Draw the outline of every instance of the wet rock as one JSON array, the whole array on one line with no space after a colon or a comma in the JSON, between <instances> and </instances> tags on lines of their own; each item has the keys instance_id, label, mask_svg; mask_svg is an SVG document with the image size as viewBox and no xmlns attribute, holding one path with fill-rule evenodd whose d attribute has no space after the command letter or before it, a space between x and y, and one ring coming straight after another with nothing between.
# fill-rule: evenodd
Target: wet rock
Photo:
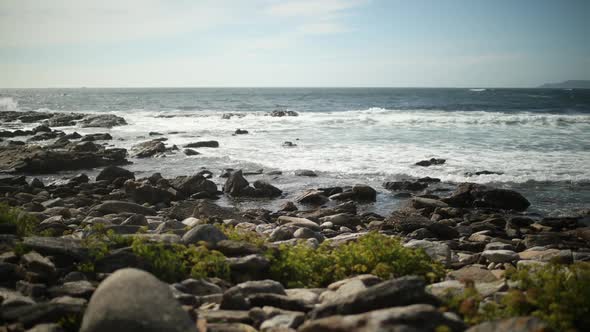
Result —
<instances>
[{"instance_id":1,"label":"wet rock","mask_svg":"<svg viewBox=\"0 0 590 332\"><path fill-rule=\"evenodd\" d=\"M417 181L395 181L391 182L385 182L383 185L384 188L388 190L395 191L407 190L410 191L419 191L424 189L428 187L428 183L421 182Z\"/></svg>"},{"instance_id":2,"label":"wet rock","mask_svg":"<svg viewBox=\"0 0 590 332\"><path fill-rule=\"evenodd\" d=\"M83 152L60 150L52 150L45 147L33 146L34 147L18 146L0 150L0 170L8 172L15 172L33 174L45 174L68 170L88 169L110 165L119 165L128 163L125 149L107 149L96 152Z\"/></svg>"},{"instance_id":3,"label":"wet rock","mask_svg":"<svg viewBox=\"0 0 590 332\"><path fill-rule=\"evenodd\" d=\"M195 142L185 145L186 148L199 148L203 147L214 148L218 148L219 146L219 142L217 141L201 141L199 142Z\"/></svg>"},{"instance_id":4,"label":"wet rock","mask_svg":"<svg viewBox=\"0 0 590 332\"><path fill-rule=\"evenodd\" d=\"M275 117L293 116L297 116L299 115L297 112L289 110L276 110L269 113L270 116Z\"/></svg>"},{"instance_id":5,"label":"wet rock","mask_svg":"<svg viewBox=\"0 0 590 332\"><path fill-rule=\"evenodd\" d=\"M481 207L512 210L521 211L526 210L531 203L519 193L511 190L490 188L482 185L471 183L463 183L458 186L454 193L450 197L441 199L452 207Z\"/></svg>"},{"instance_id":6,"label":"wet rock","mask_svg":"<svg viewBox=\"0 0 590 332\"><path fill-rule=\"evenodd\" d=\"M296 177L297 176L315 177L319 176L313 171L311 170L299 170L295 172Z\"/></svg>"},{"instance_id":7,"label":"wet rock","mask_svg":"<svg viewBox=\"0 0 590 332\"><path fill-rule=\"evenodd\" d=\"M225 183L223 188L224 192L232 196L239 197L239 196L258 197L274 197L282 195L282 191L266 182L260 180L254 181L253 187L249 185L249 182L244 178L241 169L230 174Z\"/></svg>"},{"instance_id":8,"label":"wet rock","mask_svg":"<svg viewBox=\"0 0 590 332\"><path fill-rule=\"evenodd\" d=\"M184 149L183 152L185 155L190 156L198 155L201 154L197 151L193 149L187 148L188 149Z\"/></svg>"},{"instance_id":9,"label":"wet rock","mask_svg":"<svg viewBox=\"0 0 590 332\"><path fill-rule=\"evenodd\" d=\"M181 198L171 191L162 189L151 185L146 183L141 183L139 184L135 182L127 181L124 185L125 192L128 194L133 201L139 204L147 203L151 204L155 204L162 203L167 204L176 199Z\"/></svg>"},{"instance_id":10,"label":"wet rock","mask_svg":"<svg viewBox=\"0 0 590 332\"><path fill-rule=\"evenodd\" d=\"M188 196L197 193L202 192L206 192L215 195L217 192L217 185L213 182L198 174L191 176L183 176L177 177L170 181L170 185L184 194Z\"/></svg>"},{"instance_id":11,"label":"wet rock","mask_svg":"<svg viewBox=\"0 0 590 332\"><path fill-rule=\"evenodd\" d=\"M132 269L122 269L114 273L101 283L91 298L83 318L80 332L109 331L113 332L152 331L196 331L195 325L173 296L169 286L161 282L151 274L140 270Z\"/></svg>"},{"instance_id":12,"label":"wet rock","mask_svg":"<svg viewBox=\"0 0 590 332\"><path fill-rule=\"evenodd\" d=\"M83 127L87 128L88 127L98 127L111 128L117 126L128 125L124 118L111 114L101 114L99 115L93 115L87 116L78 123Z\"/></svg>"},{"instance_id":13,"label":"wet rock","mask_svg":"<svg viewBox=\"0 0 590 332\"><path fill-rule=\"evenodd\" d=\"M473 176L486 175L502 175L505 173L501 172L491 171L483 170L485 171L467 172L466 171L465 176L469 177Z\"/></svg>"},{"instance_id":14,"label":"wet rock","mask_svg":"<svg viewBox=\"0 0 590 332\"><path fill-rule=\"evenodd\" d=\"M87 141L106 140L112 140L113 138L110 134L106 133L97 133L93 134L88 134L81 137L80 141Z\"/></svg>"},{"instance_id":15,"label":"wet rock","mask_svg":"<svg viewBox=\"0 0 590 332\"><path fill-rule=\"evenodd\" d=\"M352 191L354 195L354 199L362 201L376 201L376 198L377 194L376 190L371 187L367 185L357 184L356 184L352 187Z\"/></svg>"},{"instance_id":16,"label":"wet rock","mask_svg":"<svg viewBox=\"0 0 590 332\"><path fill-rule=\"evenodd\" d=\"M317 205L321 205L326 203L330 200L325 196L323 191L317 190L308 190L301 195L296 198L296 201L303 204Z\"/></svg>"},{"instance_id":17,"label":"wet rock","mask_svg":"<svg viewBox=\"0 0 590 332\"><path fill-rule=\"evenodd\" d=\"M154 156L154 155L166 152L166 145L159 140L150 140L152 141L147 141L136 145L132 147L132 151L134 151L134 156L137 158L146 158Z\"/></svg>"},{"instance_id":18,"label":"wet rock","mask_svg":"<svg viewBox=\"0 0 590 332\"><path fill-rule=\"evenodd\" d=\"M248 131L246 130L238 129L233 133L236 135L241 135L248 134Z\"/></svg>"},{"instance_id":19,"label":"wet rock","mask_svg":"<svg viewBox=\"0 0 590 332\"><path fill-rule=\"evenodd\" d=\"M96 177L96 181L106 181L110 183L119 178L128 179L135 179L134 173L130 171L120 167L114 166L108 166L101 171Z\"/></svg>"},{"instance_id":20,"label":"wet rock","mask_svg":"<svg viewBox=\"0 0 590 332\"><path fill-rule=\"evenodd\" d=\"M423 160L416 163L415 164L416 166L420 166L427 167L434 165L441 165L445 163L446 161L447 160L443 159L432 158L428 160Z\"/></svg>"}]
</instances>

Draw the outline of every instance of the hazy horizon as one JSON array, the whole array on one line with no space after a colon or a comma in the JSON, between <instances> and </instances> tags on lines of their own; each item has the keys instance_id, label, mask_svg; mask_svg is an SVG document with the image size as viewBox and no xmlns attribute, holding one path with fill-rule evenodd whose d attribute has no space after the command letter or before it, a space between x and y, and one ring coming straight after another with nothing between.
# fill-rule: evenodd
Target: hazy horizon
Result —
<instances>
[{"instance_id":1,"label":"hazy horizon","mask_svg":"<svg viewBox=\"0 0 590 332\"><path fill-rule=\"evenodd\" d=\"M447 1L421 0L412 2L377 0L257 0L245 2L228 0L178 1L73 1L69 0L45 1L25 0L16 2L0 0L0 88L222 88L226 87L263 88L533 88L546 83L590 79L590 2L581 0L551 1L476 1L459 0Z\"/></svg>"}]
</instances>

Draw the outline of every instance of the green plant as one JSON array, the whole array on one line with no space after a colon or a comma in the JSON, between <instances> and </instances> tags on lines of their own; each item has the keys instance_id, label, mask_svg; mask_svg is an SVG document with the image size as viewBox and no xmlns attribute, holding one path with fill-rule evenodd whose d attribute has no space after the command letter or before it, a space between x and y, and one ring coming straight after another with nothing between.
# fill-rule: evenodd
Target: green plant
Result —
<instances>
[{"instance_id":1,"label":"green plant","mask_svg":"<svg viewBox=\"0 0 590 332\"><path fill-rule=\"evenodd\" d=\"M250 243L258 247L263 247L266 239L266 237L254 231L244 229L240 229L233 226L222 224L216 224L215 226L223 232L227 236L229 240L235 241L246 242Z\"/></svg>"},{"instance_id":2,"label":"green plant","mask_svg":"<svg viewBox=\"0 0 590 332\"><path fill-rule=\"evenodd\" d=\"M82 313L69 313L71 314L66 314L60 318L57 322L58 325L62 327L64 331L71 332L79 331L80 328L82 323L83 315Z\"/></svg>"},{"instance_id":3,"label":"green plant","mask_svg":"<svg viewBox=\"0 0 590 332\"><path fill-rule=\"evenodd\" d=\"M0 203L0 223L12 224L15 225L17 234L22 237L36 235L36 230L39 223L38 219L35 217L14 207L12 207L4 203Z\"/></svg>"},{"instance_id":4,"label":"green plant","mask_svg":"<svg viewBox=\"0 0 590 332\"><path fill-rule=\"evenodd\" d=\"M409 275L421 275L433 280L441 279L445 271L441 264L433 261L424 251L405 248L398 239L375 233L369 233L356 241L341 245L334 248L325 243L316 249L310 247L305 244L289 245L282 245L278 249L269 251L267 255L271 261L270 273L273 279L280 281L288 287L321 287L335 281L359 274L369 273L385 279Z\"/></svg>"},{"instance_id":5,"label":"green plant","mask_svg":"<svg viewBox=\"0 0 590 332\"><path fill-rule=\"evenodd\" d=\"M224 255L217 251L208 249L204 246L196 246L192 245L188 246L177 244L153 243L137 237L133 240L132 249L135 254L143 259L146 264L145 268L162 280L169 282L174 282L187 277L189 275L194 278L213 277L217 277L229 280L229 266Z\"/></svg>"},{"instance_id":6,"label":"green plant","mask_svg":"<svg viewBox=\"0 0 590 332\"><path fill-rule=\"evenodd\" d=\"M509 290L499 303L490 301L485 303L482 297L474 288L472 283L467 284L464 292L447 296L446 303L448 308L460 314L468 324L476 324L483 321L511 317L532 315L542 319L557 331L568 331L581 330L590 325L590 263L580 262L568 266L553 263L538 267L507 271L507 278L517 285Z\"/></svg>"},{"instance_id":7,"label":"green plant","mask_svg":"<svg viewBox=\"0 0 590 332\"><path fill-rule=\"evenodd\" d=\"M580 262L567 266L554 263L541 267L513 270L508 273L508 277L518 285L504 299L503 303L506 308L507 315L513 316L520 315L533 315L545 321L557 330L562 331L577 329L581 331L590 325L590 263Z\"/></svg>"}]
</instances>

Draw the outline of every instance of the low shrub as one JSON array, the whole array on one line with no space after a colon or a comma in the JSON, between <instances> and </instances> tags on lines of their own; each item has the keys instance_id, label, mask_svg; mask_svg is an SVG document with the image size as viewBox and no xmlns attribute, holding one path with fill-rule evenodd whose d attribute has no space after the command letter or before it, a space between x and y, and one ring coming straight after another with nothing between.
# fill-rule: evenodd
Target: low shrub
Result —
<instances>
[{"instance_id":1,"label":"low shrub","mask_svg":"<svg viewBox=\"0 0 590 332\"><path fill-rule=\"evenodd\" d=\"M230 273L229 266L224 255L217 251L208 249L204 246L200 246L190 245L158 243L151 242L138 238L134 238L132 245L133 253L142 258L146 265L145 269L152 273L159 278L167 282L175 282L184 279L188 276L195 278L216 277L229 280Z\"/></svg>"},{"instance_id":2,"label":"low shrub","mask_svg":"<svg viewBox=\"0 0 590 332\"><path fill-rule=\"evenodd\" d=\"M271 262L270 274L272 278L281 282L288 287L322 287L339 280L356 275L368 273L386 279L409 275L420 275L432 280L437 280L443 277L445 270L441 264L433 261L423 250L417 250L403 247L401 240L376 233L370 233L355 241L332 248L329 244L325 243L314 249L303 243L295 245L282 245L278 249L269 251L267 255Z\"/></svg>"},{"instance_id":3,"label":"low shrub","mask_svg":"<svg viewBox=\"0 0 590 332\"><path fill-rule=\"evenodd\" d=\"M258 247L263 247L265 242L266 238L265 236L254 231L243 229L237 228L233 226L221 224L216 224L216 227L222 231L228 238L230 240L234 241L247 242L252 244Z\"/></svg>"},{"instance_id":4,"label":"low shrub","mask_svg":"<svg viewBox=\"0 0 590 332\"><path fill-rule=\"evenodd\" d=\"M37 218L17 208L8 205L4 203L0 203L0 223L10 224L15 225L16 229L17 235L22 237L36 235L37 227L39 223Z\"/></svg>"},{"instance_id":5,"label":"low shrub","mask_svg":"<svg viewBox=\"0 0 590 332\"><path fill-rule=\"evenodd\" d=\"M516 286L510 289L499 303L490 301L484 302L482 297L473 286L468 284L465 292L447 298L446 304L451 309L461 314L467 323L474 324L484 321L503 318L532 315L541 319L546 322L557 331L581 331L590 325L590 263L580 262L568 266L553 263L543 266L507 271L507 278L513 282Z\"/></svg>"}]
</instances>

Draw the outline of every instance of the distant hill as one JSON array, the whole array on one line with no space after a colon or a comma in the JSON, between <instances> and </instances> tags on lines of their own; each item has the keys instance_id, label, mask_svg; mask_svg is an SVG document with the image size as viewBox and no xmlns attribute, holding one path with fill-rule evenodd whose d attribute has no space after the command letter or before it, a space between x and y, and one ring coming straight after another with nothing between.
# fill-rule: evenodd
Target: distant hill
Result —
<instances>
[{"instance_id":1,"label":"distant hill","mask_svg":"<svg viewBox=\"0 0 590 332\"><path fill-rule=\"evenodd\" d=\"M540 86L538 87L541 88L552 88L573 89L590 89L590 80L569 80L564 82L556 83L547 83Z\"/></svg>"}]
</instances>

